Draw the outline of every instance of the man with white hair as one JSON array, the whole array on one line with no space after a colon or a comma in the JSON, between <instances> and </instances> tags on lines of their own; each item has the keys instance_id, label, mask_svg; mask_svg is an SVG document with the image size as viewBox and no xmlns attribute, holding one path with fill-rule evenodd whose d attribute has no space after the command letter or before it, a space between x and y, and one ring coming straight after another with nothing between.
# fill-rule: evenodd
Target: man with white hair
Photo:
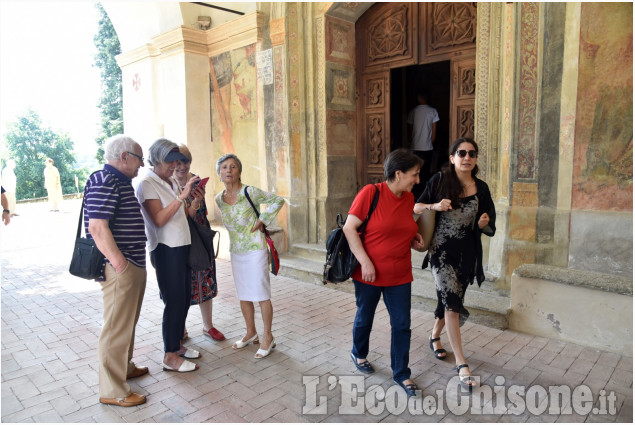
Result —
<instances>
[{"instance_id":1,"label":"man with white hair","mask_svg":"<svg viewBox=\"0 0 635 425\"><path fill-rule=\"evenodd\" d=\"M104 157L107 162L103 168L90 176L84 190L84 223L87 235L95 240L97 247L105 256L101 277L97 278L102 288L104 321L99 340L99 388L100 402L125 407L135 406L145 403L146 396L132 392L127 380L148 373L148 367L137 367L132 360L135 333L146 285L145 248L146 238L143 218L131 182L144 162L142 147L132 139L123 135L116 135L106 142Z\"/></svg>"}]
</instances>

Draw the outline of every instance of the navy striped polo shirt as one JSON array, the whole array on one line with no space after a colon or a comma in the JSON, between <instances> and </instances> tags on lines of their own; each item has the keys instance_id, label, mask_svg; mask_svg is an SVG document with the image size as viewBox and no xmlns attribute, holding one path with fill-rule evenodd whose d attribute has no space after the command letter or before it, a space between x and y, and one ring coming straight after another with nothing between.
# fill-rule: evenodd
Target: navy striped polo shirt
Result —
<instances>
[{"instance_id":1,"label":"navy striped polo shirt","mask_svg":"<svg viewBox=\"0 0 635 425\"><path fill-rule=\"evenodd\" d=\"M146 238L144 221L140 209L140 205L135 195L130 179L111 165L105 164L103 169L92 174L87 181L84 192L84 224L87 236L92 238L88 230L89 218L110 220L110 227L115 241L118 247L127 260L139 267L145 268L146 262ZM102 276L96 280L104 280L102 268Z\"/></svg>"}]
</instances>

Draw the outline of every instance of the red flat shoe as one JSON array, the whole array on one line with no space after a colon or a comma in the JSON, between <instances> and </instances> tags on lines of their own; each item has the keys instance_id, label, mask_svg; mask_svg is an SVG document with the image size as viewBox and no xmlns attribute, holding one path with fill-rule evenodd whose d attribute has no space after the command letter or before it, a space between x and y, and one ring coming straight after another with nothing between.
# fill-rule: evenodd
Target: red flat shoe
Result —
<instances>
[{"instance_id":1,"label":"red flat shoe","mask_svg":"<svg viewBox=\"0 0 635 425\"><path fill-rule=\"evenodd\" d=\"M204 335L214 340L215 341L221 341L225 340L225 336L219 331L214 327L213 327L208 330L208 331L204 333Z\"/></svg>"}]
</instances>

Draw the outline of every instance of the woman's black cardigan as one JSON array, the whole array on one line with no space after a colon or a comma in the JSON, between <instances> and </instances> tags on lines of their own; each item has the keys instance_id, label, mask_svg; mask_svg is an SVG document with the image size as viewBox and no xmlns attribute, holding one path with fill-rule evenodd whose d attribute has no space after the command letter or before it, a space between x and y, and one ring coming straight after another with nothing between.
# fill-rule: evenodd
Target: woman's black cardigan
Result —
<instances>
[{"instance_id":1,"label":"woman's black cardigan","mask_svg":"<svg viewBox=\"0 0 635 425\"><path fill-rule=\"evenodd\" d=\"M495 228L496 214L494 204L487 183L477 178L474 178L476 183L478 201L478 209L477 214L473 228L475 235L477 254L475 276L480 287L485 278L482 264L483 250L481 240L481 232L491 237L495 234L496 226ZM419 203L431 204L440 202L444 196L439 192L439 188L442 177L442 173L438 172L429 179L427 183L424 191L417 201ZM478 220L483 213L487 213L489 217L489 223L481 230L478 225ZM427 268L429 260L429 252L425 258L422 265L423 269ZM436 221L435 226L439 223Z\"/></svg>"}]
</instances>

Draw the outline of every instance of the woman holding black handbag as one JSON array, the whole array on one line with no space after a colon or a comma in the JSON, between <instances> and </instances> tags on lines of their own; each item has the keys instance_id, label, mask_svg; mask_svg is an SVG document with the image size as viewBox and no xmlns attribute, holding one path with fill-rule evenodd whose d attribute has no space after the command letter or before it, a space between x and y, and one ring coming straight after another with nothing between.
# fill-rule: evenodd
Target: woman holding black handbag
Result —
<instances>
[{"instance_id":1,"label":"woman holding black handbag","mask_svg":"<svg viewBox=\"0 0 635 425\"><path fill-rule=\"evenodd\" d=\"M343 229L352 251L360 264L352 275L355 291L357 310L353 330L353 348L350 355L357 369L365 373L373 373L374 369L367 359L369 352L369 341L376 308L382 295L390 317L391 329L391 364L394 382L403 388L408 396L416 395L417 387L410 377L412 371L408 368L411 331L410 324L412 269L410 249L424 250L423 239L413 218L414 197L410 191L418 181L422 161L407 149L397 149L389 154L384 164L385 183L365 186L354 199ZM379 191L379 200L367 223L363 241L359 235L360 227L366 217L374 198L376 187Z\"/></svg>"},{"instance_id":2,"label":"woman holding black handbag","mask_svg":"<svg viewBox=\"0 0 635 425\"><path fill-rule=\"evenodd\" d=\"M254 357L258 360L269 355L276 344L272 333L273 307L271 301L271 289L268 268L268 251L264 235L265 227L272 224L276 216L284 204L284 199L276 194L267 192L249 185L249 196L256 206L267 204L268 208L258 216L247 199L246 194L247 187L241 182L242 164L236 154L225 154L216 162L216 171L226 188L216 196L215 200L220 210L223 222L229 233L232 271L237 296L246 325L246 335L232 345L233 349L241 349L252 343L256 344L260 342L260 347ZM259 340L254 317L255 313L254 302L259 302L264 326L262 342Z\"/></svg>"},{"instance_id":3,"label":"woman holding black handbag","mask_svg":"<svg viewBox=\"0 0 635 425\"><path fill-rule=\"evenodd\" d=\"M424 191L415 205L414 212L419 214L426 210L436 210L435 229L423 266L424 269L430 263L436 286L438 302L435 312L436 321L430 337L430 347L437 359L444 360L448 355L439 342L442 329L446 327L450 343L454 352L456 364L455 370L459 375L462 387L470 390L477 384L473 379L462 350L460 328L470 315L463 305L464 296L468 285L476 279L479 285L485 280L482 264L481 233L491 236L495 234L495 209L487 184L476 177L477 173L478 146L472 139L460 138L453 143L450 150L450 165L429 180Z\"/></svg>"},{"instance_id":4,"label":"woman holding black handbag","mask_svg":"<svg viewBox=\"0 0 635 425\"><path fill-rule=\"evenodd\" d=\"M212 321L213 299L218 295L218 289L216 275L216 265L214 256L212 254L211 265L206 270L191 270L191 297L190 306L199 304L203 323L203 335L215 341L223 341L225 337L222 332L215 328ZM198 191L204 196L199 200L193 193L185 200L188 207L188 213L192 219L202 226L211 227L207 217L208 211L204 199L205 191L204 187L197 187ZM179 146L179 151L190 160L188 161L179 161L173 175L174 179L178 185L177 189L177 193L182 192L189 179L195 176L190 171L192 156L187 146L183 144ZM184 329L183 340L188 339L188 334L187 329Z\"/></svg>"}]
</instances>

